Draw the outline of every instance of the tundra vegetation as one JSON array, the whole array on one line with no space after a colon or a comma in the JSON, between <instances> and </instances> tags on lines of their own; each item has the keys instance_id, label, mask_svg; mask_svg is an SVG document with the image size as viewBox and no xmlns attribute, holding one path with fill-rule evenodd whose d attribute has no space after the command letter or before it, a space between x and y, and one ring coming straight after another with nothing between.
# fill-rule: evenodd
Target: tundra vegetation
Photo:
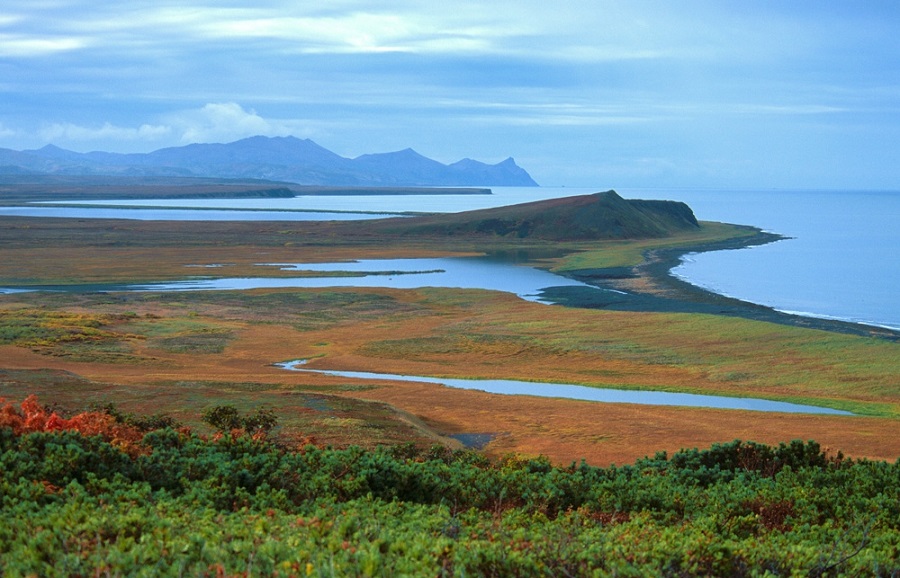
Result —
<instances>
[{"instance_id":1,"label":"tundra vegetation","mask_svg":"<svg viewBox=\"0 0 900 578\"><path fill-rule=\"evenodd\" d=\"M371 222L196 223L0 218L0 287L69 289L0 294L0 394L7 399L0 426L3 520L13 520L0 529L0 571L6 575L147 574L346 575L897 575L900 366L895 333L871 328L764 315L756 308L713 301L696 310L690 296L641 269L646 254L714 244L760 242L758 230L690 220L681 206L659 215L660 204L624 206L616 195L596 198L606 211L620 210L620 233L579 237L594 222L573 224L565 204L513 211ZM580 306L576 294L563 307L524 301L512 295L481 290L360 288L136 293L109 290L111 284L182 279L198 273L220 277L293 275L258 263L486 254L516 256L528 263L644 294L653 307ZM318 368L471 378L500 378L765 398L850 410L853 416L784 414L498 396L413 382L377 382L284 371L273 364L302 357ZM464 450L455 438L474 434L490 441L481 451Z\"/></svg>"},{"instance_id":2,"label":"tundra vegetation","mask_svg":"<svg viewBox=\"0 0 900 578\"><path fill-rule=\"evenodd\" d=\"M423 451L408 443L374 449L321 447L309 444L292 451L237 429L208 438L185 429L138 427L102 410L61 418L30 397L17 408L7 404L0 413L0 487L4 524L0 529L0 571L9 576L133 575L308 576L560 576L604 575L711 576L799 575L808 576L896 576L900 543L900 465L827 454L816 442L767 445L738 441L644 458L625 466L594 467L582 462L559 467L544 457L490 459L481 453L435 445Z\"/></svg>"}]
</instances>

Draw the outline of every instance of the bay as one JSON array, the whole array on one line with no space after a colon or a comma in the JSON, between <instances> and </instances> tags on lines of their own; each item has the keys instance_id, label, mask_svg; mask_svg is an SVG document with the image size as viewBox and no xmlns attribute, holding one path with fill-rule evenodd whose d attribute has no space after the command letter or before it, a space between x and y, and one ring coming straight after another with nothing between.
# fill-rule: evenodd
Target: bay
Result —
<instances>
[{"instance_id":1,"label":"bay","mask_svg":"<svg viewBox=\"0 0 900 578\"><path fill-rule=\"evenodd\" d=\"M711 291L771 307L781 311L816 317L830 318L900 329L900 303L897 289L900 283L900 193L875 191L749 191L729 192L705 191L669 191L673 195L688 203L702 219L752 225L790 238L775 243L743 249L688 255L672 274Z\"/></svg>"}]
</instances>

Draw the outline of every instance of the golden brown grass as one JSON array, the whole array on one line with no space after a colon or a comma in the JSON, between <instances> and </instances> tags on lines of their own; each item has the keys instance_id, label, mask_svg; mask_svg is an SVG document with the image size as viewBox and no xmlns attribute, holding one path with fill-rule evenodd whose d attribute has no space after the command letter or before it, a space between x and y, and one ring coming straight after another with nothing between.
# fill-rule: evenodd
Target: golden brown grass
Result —
<instances>
[{"instance_id":1,"label":"golden brown grass","mask_svg":"<svg viewBox=\"0 0 900 578\"><path fill-rule=\"evenodd\" d=\"M65 370L83 379L22 379L0 381L0 396L19 398L34 392L47 402L114 401L128 411L166 411L195 425L204 407L218 403L275 407L291 436L313 435L329 443L391 443L408 438L423 445L453 433L495 433L487 452L545 454L560 463L584 458L593 464L623 463L648 454L742 438L769 443L809 438L853 456L895 460L900 454L900 360L896 342L710 315L582 310L526 302L507 294L473 290L427 289L411 291L380 289L282 290L181 294L19 294L0 296L0 316L32 311L32 323L61 323L77 336L79 320L91 330L91 339L58 339L39 344L9 338L0 348L0 370ZM262 274L254 263L471 253L477 248L458 241L446 247L422 239L388 244L363 236L330 240L326 228L306 237L283 224L251 225L107 224L116 245L103 245L103 227L95 223L46 226L48 230L0 248L0 286L24 278L34 283L162 279L197 274L188 264L231 264L217 275ZM850 409L866 416L841 417L644 406L502 396L410 382L376 383L284 371L271 363L309 357L320 368L476 378L501 378L770 398ZM341 410L318 411L330 403Z\"/></svg>"},{"instance_id":2,"label":"golden brown grass","mask_svg":"<svg viewBox=\"0 0 900 578\"><path fill-rule=\"evenodd\" d=\"M306 290L326 296L311 309L319 324L306 323L303 311L290 312L294 290L258 290L235 300L234 294L195 294L159 299L154 296L96 305L105 315L125 307L134 315L101 327L110 335L123 335L126 352L140 363L112 363L109 359L66 356L64 343L58 355L44 348L40 354L11 345L1 351L5 368L51 368L69 371L105 386L93 398L112 399L128 408L161 408L195 419L206 405L231 399L252 405L273 403L294 435L311 434L332 443L409 438L422 443L429 435L397 432L400 422L366 429L363 405L352 415L329 415L303 421L304 407L287 402L303 392L386 403L397 414L417 416L436 433L492 433L498 436L488 449L494 453L517 452L546 455L563 462L584 457L593 463L623 462L661 450L698 447L739 437L770 443L809 438L852 455L892 459L900 454L900 444L892 434L898 412L896 344L741 320L702 316L583 311L524 302L508 295L478 291ZM887 417L835 417L609 404L502 396L417 383L372 383L320 375L285 372L270 363L308 357L320 368L464 377L490 377L583 383L601 386L679 390L797 400L865 410ZM230 338L219 353L184 352L160 346L158 336L203 334L212 330L229 332ZM380 304L365 320L353 315L354 301ZM55 400L64 392L70 402L81 396L51 388L33 392ZM340 304L340 312L327 308L330 300ZM5 297L7 307L16 296Z\"/></svg>"}]
</instances>

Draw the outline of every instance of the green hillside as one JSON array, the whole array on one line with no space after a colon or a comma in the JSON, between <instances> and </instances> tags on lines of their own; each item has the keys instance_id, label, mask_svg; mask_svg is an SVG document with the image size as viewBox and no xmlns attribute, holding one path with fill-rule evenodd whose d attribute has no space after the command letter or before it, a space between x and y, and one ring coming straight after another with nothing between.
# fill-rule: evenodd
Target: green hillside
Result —
<instances>
[{"instance_id":1,"label":"green hillside","mask_svg":"<svg viewBox=\"0 0 900 578\"><path fill-rule=\"evenodd\" d=\"M685 231L698 229L699 225L692 211L684 202L668 201L626 200L611 190L606 192L539 201L503 207L385 222L382 226L387 231L408 235L475 235L529 238L557 241L568 241L663 238Z\"/></svg>"}]
</instances>

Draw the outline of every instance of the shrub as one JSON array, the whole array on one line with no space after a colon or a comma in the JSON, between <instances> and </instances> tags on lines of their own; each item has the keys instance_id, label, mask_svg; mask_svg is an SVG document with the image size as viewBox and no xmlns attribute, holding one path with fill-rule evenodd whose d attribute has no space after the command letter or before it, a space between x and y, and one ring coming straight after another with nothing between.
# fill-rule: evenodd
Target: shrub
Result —
<instances>
[{"instance_id":1,"label":"shrub","mask_svg":"<svg viewBox=\"0 0 900 578\"><path fill-rule=\"evenodd\" d=\"M202 415L202 420L221 432L230 432L236 430L242 430L252 435L261 434L268 434L277 424L278 419L273 410L258 409L255 414L244 416L233 405L221 405L206 409Z\"/></svg>"}]
</instances>

